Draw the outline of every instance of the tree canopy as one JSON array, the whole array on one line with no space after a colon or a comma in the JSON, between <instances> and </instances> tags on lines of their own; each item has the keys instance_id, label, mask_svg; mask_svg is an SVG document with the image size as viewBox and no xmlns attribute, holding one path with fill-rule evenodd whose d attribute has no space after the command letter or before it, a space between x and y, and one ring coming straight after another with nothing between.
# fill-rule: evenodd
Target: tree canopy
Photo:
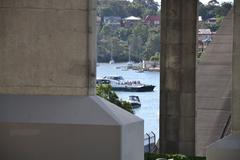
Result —
<instances>
[{"instance_id":1,"label":"tree canopy","mask_svg":"<svg viewBox=\"0 0 240 160\"><path fill-rule=\"evenodd\" d=\"M131 113L133 113L133 111L130 103L129 103L125 101L120 100L116 93L113 90L112 92L112 88L111 85L103 84L99 84L101 85L97 85L96 90L96 94L101 97L120 107L125 110Z\"/></svg>"}]
</instances>

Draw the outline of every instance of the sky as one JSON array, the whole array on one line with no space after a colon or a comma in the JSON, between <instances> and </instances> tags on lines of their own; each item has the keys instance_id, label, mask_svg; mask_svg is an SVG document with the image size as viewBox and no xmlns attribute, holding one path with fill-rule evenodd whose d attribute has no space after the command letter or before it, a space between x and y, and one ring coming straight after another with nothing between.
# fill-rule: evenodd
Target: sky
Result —
<instances>
[{"instance_id":1,"label":"sky","mask_svg":"<svg viewBox=\"0 0 240 160\"><path fill-rule=\"evenodd\" d=\"M223 2L233 2L233 0L219 0L217 1L221 4ZM210 0L200 0L202 3L207 4L209 1ZM161 0L154 0L157 1L160 5Z\"/></svg>"}]
</instances>

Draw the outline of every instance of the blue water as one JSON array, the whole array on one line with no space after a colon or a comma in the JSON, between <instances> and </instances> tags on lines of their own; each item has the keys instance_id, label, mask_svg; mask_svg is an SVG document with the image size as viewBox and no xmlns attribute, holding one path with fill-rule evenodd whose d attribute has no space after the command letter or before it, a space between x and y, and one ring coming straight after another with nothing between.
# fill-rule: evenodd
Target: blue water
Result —
<instances>
[{"instance_id":1,"label":"blue water","mask_svg":"<svg viewBox=\"0 0 240 160\"><path fill-rule=\"evenodd\" d=\"M159 125L159 102L160 97L159 93L160 79L160 73L158 72L148 72L138 73L135 71L131 70L125 71L120 70L122 69L116 69L117 66L122 66L127 64L100 64L97 68L97 77L100 78L107 75L117 75L121 76L126 80L138 80L146 84L151 84L156 86L153 92L116 92L120 99L125 100L127 100L130 95L136 95L140 98L142 106L138 109L134 109L135 115L136 115L141 118L144 119L144 129L145 133L148 133L152 131L156 134L158 139Z\"/></svg>"}]
</instances>

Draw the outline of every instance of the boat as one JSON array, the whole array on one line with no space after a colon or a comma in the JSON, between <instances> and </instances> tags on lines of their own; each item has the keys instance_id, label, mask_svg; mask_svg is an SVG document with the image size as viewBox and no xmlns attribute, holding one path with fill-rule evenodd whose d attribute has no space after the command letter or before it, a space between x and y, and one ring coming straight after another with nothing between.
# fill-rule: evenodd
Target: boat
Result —
<instances>
[{"instance_id":1,"label":"boat","mask_svg":"<svg viewBox=\"0 0 240 160\"><path fill-rule=\"evenodd\" d=\"M141 107L141 103L139 97L137 96L132 95L130 96L129 96L128 100L126 101L130 103L133 109Z\"/></svg>"},{"instance_id":2,"label":"boat","mask_svg":"<svg viewBox=\"0 0 240 160\"><path fill-rule=\"evenodd\" d=\"M143 69L139 69L135 71L138 73L143 73L145 71Z\"/></svg>"},{"instance_id":3,"label":"boat","mask_svg":"<svg viewBox=\"0 0 240 160\"><path fill-rule=\"evenodd\" d=\"M128 67L126 66L122 66L121 69L123 71L128 71Z\"/></svg>"},{"instance_id":4,"label":"boat","mask_svg":"<svg viewBox=\"0 0 240 160\"><path fill-rule=\"evenodd\" d=\"M129 96L128 100L126 101L130 103L133 109L135 109L141 107L141 103L139 97L137 96L132 95L130 96Z\"/></svg>"},{"instance_id":5,"label":"boat","mask_svg":"<svg viewBox=\"0 0 240 160\"><path fill-rule=\"evenodd\" d=\"M143 84L139 81L125 81L123 77L121 76L106 76L101 79L97 79L97 83L100 84L109 84L111 85L113 90L116 91L136 92L149 92L154 90L155 86L151 85Z\"/></svg>"},{"instance_id":6,"label":"boat","mask_svg":"<svg viewBox=\"0 0 240 160\"><path fill-rule=\"evenodd\" d=\"M114 64L115 62L112 58L109 62L109 64Z\"/></svg>"}]
</instances>

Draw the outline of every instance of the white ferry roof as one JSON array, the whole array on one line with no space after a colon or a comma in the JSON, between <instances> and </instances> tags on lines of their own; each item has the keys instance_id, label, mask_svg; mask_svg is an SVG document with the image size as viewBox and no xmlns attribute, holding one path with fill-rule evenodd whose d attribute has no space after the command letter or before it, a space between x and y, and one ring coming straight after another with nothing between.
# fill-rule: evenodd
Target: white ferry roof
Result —
<instances>
[{"instance_id":1,"label":"white ferry roof","mask_svg":"<svg viewBox=\"0 0 240 160\"><path fill-rule=\"evenodd\" d=\"M118 80L118 81L123 80L125 79L121 76L106 76L103 78L107 79Z\"/></svg>"}]
</instances>

